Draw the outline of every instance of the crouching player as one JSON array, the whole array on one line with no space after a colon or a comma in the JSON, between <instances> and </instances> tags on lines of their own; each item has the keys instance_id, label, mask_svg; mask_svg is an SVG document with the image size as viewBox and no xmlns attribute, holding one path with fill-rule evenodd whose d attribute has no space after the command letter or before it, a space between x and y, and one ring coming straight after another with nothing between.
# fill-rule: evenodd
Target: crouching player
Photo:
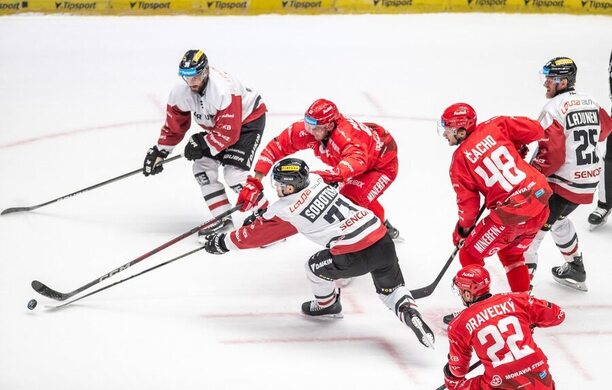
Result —
<instances>
[{"instance_id":1,"label":"crouching player","mask_svg":"<svg viewBox=\"0 0 612 390\"><path fill-rule=\"evenodd\" d=\"M445 385L449 390L504 389L519 389L526 390L555 389L555 384L550 373L546 356L533 340L532 331L534 327L550 327L558 325L564 321L565 315L559 306L521 292L492 295L489 291L490 279L488 271L480 265L472 264L464 267L458 272L453 280L453 287L460 296L466 309L450 322L448 332L450 347L448 363L444 367ZM473 349L485 368L484 374L465 380Z\"/></svg>"},{"instance_id":2,"label":"crouching player","mask_svg":"<svg viewBox=\"0 0 612 390\"><path fill-rule=\"evenodd\" d=\"M341 317L340 291L335 288L334 280L355 277L370 273L380 299L412 330L423 345L433 347L434 335L419 313L410 291L405 285L393 242L387 233L387 228L372 211L356 205L338 192L334 186L326 184L320 176L309 173L309 169L304 161L294 158L280 160L273 168L271 178L279 199L251 224L227 233L208 236L204 249L211 254L224 254L231 250L258 248L298 233L302 234L314 242L326 247L312 256L305 265L307 277L311 284L315 299L303 303L301 310L307 316Z\"/></svg>"}]
</instances>

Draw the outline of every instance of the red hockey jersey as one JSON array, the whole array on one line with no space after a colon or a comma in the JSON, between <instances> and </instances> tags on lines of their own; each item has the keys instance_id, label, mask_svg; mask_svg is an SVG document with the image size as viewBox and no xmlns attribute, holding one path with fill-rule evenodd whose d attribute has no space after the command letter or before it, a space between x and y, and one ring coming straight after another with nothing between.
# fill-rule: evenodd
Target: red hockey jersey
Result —
<instances>
[{"instance_id":1,"label":"red hockey jersey","mask_svg":"<svg viewBox=\"0 0 612 390\"><path fill-rule=\"evenodd\" d=\"M525 293L506 293L497 295L471 305L449 324L448 333L450 347L448 364L451 374L462 379L468 372L473 349L485 368L483 381L493 387L503 389L515 389L524 387L528 383L534 383L536 376L548 375L547 357L533 340L532 331L533 327L549 327L558 325L564 321L565 315L558 305L532 297Z\"/></svg>"},{"instance_id":2,"label":"red hockey jersey","mask_svg":"<svg viewBox=\"0 0 612 390\"><path fill-rule=\"evenodd\" d=\"M459 225L466 230L475 224L480 204L480 194L483 194L486 206L491 212L491 218L498 223L508 225L520 223L540 213L547 205L547 201L552 192L543 175L523 160L517 150L530 143L544 137L543 129L538 122L524 117L506 117L500 116L479 124L476 128L458 147L453 155L450 171L451 182L457 195L457 203L459 210Z\"/></svg>"},{"instance_id":3,"label":"red hockey jersey","mask_svg":"<svg viewBox=\"0 0 612 390\"><path fill-rule=\"evenodd\" d=\"M312 149L316 156L329 166L334 167L339 182L343 181L375 168L384 166L397 157L397 146L391 135L382 127L373 123L361 123L349 118L341 116L335 129L331 132L328 140L323 142L317 141L313 135L306 130L303 120L294 123L267 144L260 156L255 166L255 171L266 175L275 162L300 150Z\"/></svg>"}]
</instances>

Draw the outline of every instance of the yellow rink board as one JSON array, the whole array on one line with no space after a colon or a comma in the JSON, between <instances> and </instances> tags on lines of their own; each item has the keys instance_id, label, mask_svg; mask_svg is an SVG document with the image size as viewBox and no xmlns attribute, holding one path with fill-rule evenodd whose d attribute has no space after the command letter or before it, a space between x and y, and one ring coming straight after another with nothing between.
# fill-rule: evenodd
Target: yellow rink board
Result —
<instances>
[{"instance_id":1,"label":"yellow rink board","mask_svg":"<svg viewBox=\"0 0 612 390\"><path fill-rule=\"evenodd\" d=\"M47 13L61 13L99 15L162 15L167 14L204 15L244 15L267 14L344 14L359 13L388 14L450 12L497 12L520 13L562 13L612 16L612 0L166 0L72 0L68 1L52 0L0 0L0 15L30 12Z\"/></svg>"}]
</instances>

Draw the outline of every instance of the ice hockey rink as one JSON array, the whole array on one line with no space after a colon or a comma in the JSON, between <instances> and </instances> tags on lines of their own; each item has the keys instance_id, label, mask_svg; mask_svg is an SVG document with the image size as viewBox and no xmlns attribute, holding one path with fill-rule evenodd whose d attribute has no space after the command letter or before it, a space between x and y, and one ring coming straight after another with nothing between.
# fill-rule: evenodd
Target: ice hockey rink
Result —
<instances>
[{"instance_id":1,"label":"ice hockey rink","mask_svg":"<svg viewBox=\"0 0 612 390\"><path fill-rule=\"evenodd\" d=\"M155 143L165 116L165 101L172 86L183 81L177 76L178 61L187 49L204 48L212 65L224 70L260 92L269 109L264 143L301 116L311 101L322 96L334 100L344 114L385 125L399 143L400 174L382 201L405 241L396 246L408 287L417 288L431 283L452 251L451 233L456 221L455 197L447 175L452 149L437 135L435 121L444 108L457 100L472 103L482 120L500 114L536 117L546 101L538 72L548 58L570 55L579 66L577 89L588 92L609 109L607 70L612 40L612 18L600 16L470 14L409 15L206 17L86 17L25 15L0 18L0 209L38 204L141 167L147 149ZM0 217L0 390L125 389L433 389L442 384L448 343L440 317L461 307L459 299L451 293L450 280L459 267L457 258L431 297L418 301L422 314L436 332L436 350L426 349L378 299L369 275L360 278L343 290L344 320L310 320L299 314L301 302L312 298L302 265L319 247L299 236L267 248L215 256L202 251L58 310L44 308L56 303L35 293L29 285L35 278L60 291L72 291L210 219L186 159L169 163L162 174L148 178L138 175L39 209ZM558 389L609 389L608 347L612 344L612 223L590 233L586 219L593 206L581 206L571 217L576 226L588 273L588 294L571 290L553 282L549 269L563 260L549 236L542 245L534 295L560 304L567 312L567 321L556 328L536 330L535 340L547 355ZM107 280L112 283L198 247L196 236L191 236ZM495 293L509 290L497 258L488 261ZM322 166L309 153L299 154L315 167ZM39 301L34 312L25 307L31 297ZM236 224L245 216L235 214Z\"/></svg>"}]
</instances>

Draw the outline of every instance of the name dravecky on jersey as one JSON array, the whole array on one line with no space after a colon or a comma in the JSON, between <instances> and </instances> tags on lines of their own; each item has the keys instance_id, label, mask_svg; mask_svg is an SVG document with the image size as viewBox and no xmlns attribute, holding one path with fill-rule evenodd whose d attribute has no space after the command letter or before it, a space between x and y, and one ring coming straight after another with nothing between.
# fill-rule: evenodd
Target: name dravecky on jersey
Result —
<instances>
[{"instance_id":1,"label":"name dravecky on jersey","mask_svg":"<svg viewBox=\"0 0 612 390\"><path fill-rule=\"evenodd\" d=\"M510 299L505 302L488 307L481 311L476 314L468 319L465 326L467 330L470 334L481 325L486 322L490 319L499 316L515 312L515 306L513 301Z\"/></svg>"}]
</instances>

